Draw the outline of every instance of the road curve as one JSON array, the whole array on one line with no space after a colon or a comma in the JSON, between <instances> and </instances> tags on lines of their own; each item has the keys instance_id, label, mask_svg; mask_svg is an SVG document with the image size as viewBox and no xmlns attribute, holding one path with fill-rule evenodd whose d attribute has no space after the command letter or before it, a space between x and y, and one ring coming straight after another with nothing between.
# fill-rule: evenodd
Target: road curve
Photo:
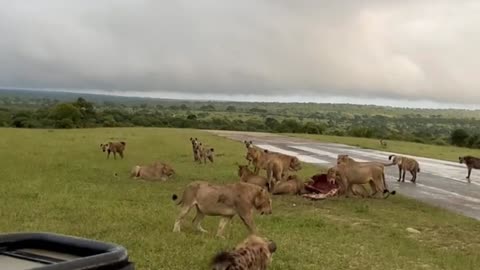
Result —
<instances>
[{"instance_id":1,"label":"road curve","mask_svg":"<svg viewBox=\"0 0 480 270\"><path fill-rule=\"evenodd\" d=\"M386 179L390 189L394 189L401 194L437 206L480 220L480 172L476 178L472 171L472 182L468 183L465 178L466 174L465 165L453 162L413 156L420 164L421 171L418 176L416 185L410 182L410 175L407 171L406 182L402 183L397 182L398 176L398 170L397 166L386 167ZM384 151L370 150L340 144L326 143L305 139L288 137L265 133L225 131L208 131L217 135L239 141L252 140L256 146L273 151L297 156L303 162L329 167L336 163L337 154L347 154L359 161L379 161L387 163L389 155L397 153Z\"/></svg>"}]
</instances>

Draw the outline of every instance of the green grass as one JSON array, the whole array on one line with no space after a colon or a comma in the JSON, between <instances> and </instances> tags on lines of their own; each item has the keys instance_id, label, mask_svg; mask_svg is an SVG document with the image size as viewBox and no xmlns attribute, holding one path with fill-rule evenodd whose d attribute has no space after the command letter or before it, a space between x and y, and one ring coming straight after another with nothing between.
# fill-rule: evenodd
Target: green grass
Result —
<instances>
[{"instance_id":1,"label":"green grass","mask_svg":"<svg viewBox=\"0 0 480 270\"><path fill-rule=\"evenodd\" d=\"M381 146L378 139L361 138L353 137L346 137L322 135L292 134L287 134L290 136L298 137L316 140L324 142L345 144L364 148L395 152L404 154L413 155L450 161L458 162L458 157L468 155L480 156L480 150L460 147L432 145L418 143L399 141L387 140L387 148Z\"/></svg>"},{"instance_id":2,"label":"green grass","mask_svg":"<svg viewBox=\"0 0 480 270\"><path fill-rule=\"evenodd\" d=\"M207 217L203 225L210 233L201 235L191 229L191 213L182 233L173 233L172 228L178 209L171 199L172 192L179 194L188 183L194 180L206 180L218 183L237 181L235 162L244 162L244 145L198 131L166 129L119 128L118 129L38 130L0 129L2 136L0 147L2 170L2 187L0 191L0 231L4 233L18 231L48 231L118 243L126 247L138 269L206 269L210 259L219 249L232 247L248 234L237 217L226 229L225 240L213 237L219 221L218 217ZM474 220L395 195L386 200L336 199L314 202L298 197L274 197L273 215L254 217L261 234L276 241L278 246L271 269L477 269L480 264L480 224ZM175 167L177 174L174 180L167 182L147 182L131 180L128 176L131 167L136 164L150 162L156 159L167 161ZM189 141L189 136L196 136L222 154L214 165L201 166L193 163ZM107 160L98 145L111 137L128 141L125 160ZM318 169L307 165L300 175L305 177L314 174ZM417 235L412 235L405 230L408 226L422 231Z\"/></svg>"}]
</instances>

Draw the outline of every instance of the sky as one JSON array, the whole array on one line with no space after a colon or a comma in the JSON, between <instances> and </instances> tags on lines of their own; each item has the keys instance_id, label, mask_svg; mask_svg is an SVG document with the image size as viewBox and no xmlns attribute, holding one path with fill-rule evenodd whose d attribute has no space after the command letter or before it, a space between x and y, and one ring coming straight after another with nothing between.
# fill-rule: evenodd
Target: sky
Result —
<instances>
[{"instance_id":1,"label":"sky","mask_svg":"<svg viewBox=\"0 0 480 270\"><path fill-rule=\"evenodd\" d=\"M231 100L363 103L413 107L455 107L480 108L480 15L480 1L456 0L335 0L295 0L190 0L167 1L161 0L92 0L76 1L54 0L31 1L23 0L0 0L0 87L64 90L68 91L158 97Z\"/></svg>"}]
</instances>

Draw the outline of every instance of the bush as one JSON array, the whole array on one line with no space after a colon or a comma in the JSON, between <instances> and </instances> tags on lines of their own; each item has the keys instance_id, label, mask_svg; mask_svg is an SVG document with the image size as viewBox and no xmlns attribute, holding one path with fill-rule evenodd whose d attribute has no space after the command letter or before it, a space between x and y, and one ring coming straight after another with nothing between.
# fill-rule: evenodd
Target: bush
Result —
<instances>
[{"instance_id":1,"label":"bush","mask_svg":"<svg viewBox=\"0 0 480 270\"><path fill-rule=\"evenodd\" d=\"M467 139L469 136L469 135L465 130L461 129L455 129L451 134L451 135L450 139L452 144L458 146L465 146L467 143Z\"/></svg>"}]
</instances>

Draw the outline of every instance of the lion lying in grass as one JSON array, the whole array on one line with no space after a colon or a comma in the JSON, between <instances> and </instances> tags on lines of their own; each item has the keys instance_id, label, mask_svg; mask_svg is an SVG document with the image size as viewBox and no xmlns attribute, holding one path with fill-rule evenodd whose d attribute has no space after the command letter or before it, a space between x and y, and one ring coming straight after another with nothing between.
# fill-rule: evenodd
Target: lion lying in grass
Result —
<instances>
[{"instance_id":1,"label":"lion lying in grass","mask_svg":"<svg viewBox=\"0 0 480 270\"><path fill-rule=\"evenodd\" d=\"M285 194L294 195L301 195L307 193L307 191L305 188L305 183L296 175L291 175L287 177L287 179L276 183L273 189L272 194L275 195L287 195Z\"/></svg>"},{"instance_id":2,"label":"lion lying in grass","mask_svg":"<svg viewBox=\"0 0 480 270\"><path fill-rule=\"evenodd\" d=\"M157 180L165 181L169 178L175 174L175 170L169 165L160 161L156 161L151 164L142 166L138 165L132 168L131 173L131 177L154 181Z\"/></svg>"}]
</instances>

